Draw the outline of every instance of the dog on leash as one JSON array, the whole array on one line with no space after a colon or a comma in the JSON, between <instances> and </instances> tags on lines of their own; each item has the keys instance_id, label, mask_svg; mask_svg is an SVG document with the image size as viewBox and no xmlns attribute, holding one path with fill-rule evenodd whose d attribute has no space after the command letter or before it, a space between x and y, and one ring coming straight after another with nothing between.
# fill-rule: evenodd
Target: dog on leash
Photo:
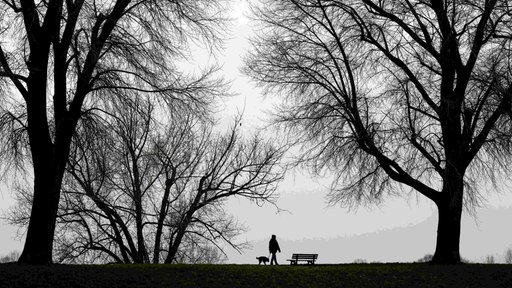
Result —
<instances>
[{"instance_id":1,"label":"dog on leash","mask_svg":"<svg viewBox=\"0 0 512 288\"><path fill-rule=\"evenodd\" d=\"M259 261L258 265L259 265L263 262L265 266L268 261L269 263L269 258L265 256L259 256L261 257L257 257L255 258Z\"/></svg>"}]
</instances>

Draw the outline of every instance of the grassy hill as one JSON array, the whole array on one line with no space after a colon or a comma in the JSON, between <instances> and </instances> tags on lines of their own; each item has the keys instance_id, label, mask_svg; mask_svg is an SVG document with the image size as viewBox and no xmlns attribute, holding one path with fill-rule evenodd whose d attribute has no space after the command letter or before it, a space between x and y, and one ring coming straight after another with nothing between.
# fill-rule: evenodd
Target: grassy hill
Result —
<instances>
[{"instance_id":1,"label":"grassy hill","mask_svg":"<svg viewBox=\"0 0 512 288\"><path fill-rule=\"evenodd\" d=\"M128 287L285 287L512 287L512 266L496 264L468 264L457 266L441 266L425 264L351 264L306 266L306 265L293 266L287 265L276 266L240 265L74 265L28 266L13 264L0 264L0 288L9 287Z\"/></svg>"}]
</instances>

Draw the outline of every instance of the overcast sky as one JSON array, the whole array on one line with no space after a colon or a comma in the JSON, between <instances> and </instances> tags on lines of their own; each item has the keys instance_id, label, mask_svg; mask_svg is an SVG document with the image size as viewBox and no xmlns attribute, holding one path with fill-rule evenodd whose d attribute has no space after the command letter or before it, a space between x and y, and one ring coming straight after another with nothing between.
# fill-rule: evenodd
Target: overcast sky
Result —
<instances>
[{"instance_id":1,"label":"overcast sky","mask_svg":"<svg viewBox=\"0 0 512 288\"><path fill-rule=\"evenodd\" d=\"M292 253L300 252L319 253L319 263L345 263L360 259L383 262L414 261L434 251L437 226L437 211L432 203L419 196L387 199L380 207L361 208L351 211L341 207L327 207L325 199L330 179L314 179L304 171L290 171L278 190L279 197L278 206L288 211L278 213L272 205L259 207L244 200L234 199L228 202L227 210L235 216L250 229L241 237L254 243L253 248L240 255L232 249L227 249L230 263L257 263L255 256L268 256L268 244L271 234L276 234L283 253L277 256L280 263L285 263ZM461 257L474 261L483 261L487 255L492 255L499 261L503 261L503 255L506 249L512 246L512 193L497 194L492 192L485 206L477 210L477 218L464 215L461 239ZM251 24L244 15L247 11L243 0L237 0L233 13L232 38L226 44L226 50L218 59L223 65L224 72L227 78L232 80L232 90L239 94L226 102L227 120L238 111L244 110L244 127L255 128L265 116L263 111L271 108L270 104L275 99L263 99L258 91L250 81L238 71L242 64L241 58L249 47L247 39L251 34ZM16 229L0 221L0 256L15 250L22 251L23 241L15 240ZM9 189L1 185L0 202L0 210L6 210L13 202Z\"/></svg>"}]
</instances>

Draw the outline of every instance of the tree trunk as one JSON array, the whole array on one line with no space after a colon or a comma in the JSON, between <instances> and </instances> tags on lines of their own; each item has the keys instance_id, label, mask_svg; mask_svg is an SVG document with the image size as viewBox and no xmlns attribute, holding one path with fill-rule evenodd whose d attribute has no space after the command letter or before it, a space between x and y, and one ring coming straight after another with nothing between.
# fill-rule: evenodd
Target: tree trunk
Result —
<instances>
[{"instance_id":1,"label":"tree trunk","mask_svg":"<svg viewBox=\"0 0 512 288\"><path fill-rule=\"evenodd\" d=\"M46 93L39 92L33 95L32 101L27 102L28 133L32 157L34 178L34 192L30 220L27 231L27 235L23 251L18 262L29 264L52 264L53 239L63 177L69 154L71 139L77 120L69 117L56 120L55 142L52 143L49 126L46 114ZM38 87L44 91L46 77L37 74L36 80L31 82L30 91L35 91Z\"/></svg>"},{"instance_id":2,"label":"tree trunk","mask_svg":"<svg viewBox=\"0 0 512 288\"><path fill-rule=\"evenodd\" d=\"M201 199L206 191L202 189L204 182L206 178L204 175L200 180L198 186L200 187L197 192L193 201L189 209L181 220L177 230L176 237L171 237L169 244L169 251L164 263L168 264L172 262L175 258L177 253L183 237L187 229L191 222L193 215L200 207L199 203L201 202Z\"/></svg>"},{"instance_id":3,"label":"tree trunk","mask_svg":"<svg viewBox=\"0 0 512 288\"><path fill-rule=\"evenodd\" d=\"M61 136L53 146L45 133L41 133L32 127L32 131L28 131L31 138L31 150L33 162L34 180L34 190L32 207L24 249L18 262L29 264L36 264L43 265L52 264L52 257L53 243L58 207L63 177L68 156L71 138L71 133L69 128L75 126L72 122L63 123L65 131L61 131Z\"/></svg>"},{"instance_id":4,"label":"tree trunk","mask_svg":"<svg viewBox=\"0 0 512 288\"><path fill-rule=\"evenodd\" d=\"M175 260L179 247L188 227L191 223L192 217L195 212L197 208L198 199L199 199L198 195L202 195L199 192L196 196L195 202L192 205L192 206L181 221L177 230L175 237L171 237L169 244L169 250L166 258L164 263L169 264Z\"/></svg>"},{"instance_id":5,"label":"tree trunk","mask_svg":"<svg viewBox=\"0 0 512 288\"><path fill-rule=\"evenodd\" d=\"M461 220L463 201L463 181L462 177L455 177L451 178L447 178L442 193L443 195L437 203L439 220L438 218L438 225L436 249L433 258L432 263L437 264L460 264L460 242Z\"/></svg>"},{"instance_id":6,"label":"tree trunk","mask_svg":"<svg viewBox=\"0 0 512 288\"><path fill-rule=\"evenodd\" d=\"M137 252L134 256L134 263L148 263L149 259L145 245L144 234L143 216L142 197L142 192L140 175L138 167L138 158L136 154L135 150L130 149L131 158L133 183L132 182L133 192L133 203L135 210L135 218L137 241Z\"/></svg>"},{"instance_id":7,"label":"tree trunk","mask_svg":"<svg viewBox=\"0 0 512 288\"><path fill-rule=\"evenodd\" d=\"M168 253L164 262L166 264L171 264L175 258L176 256L179 245L175 245L174 242L173 242L169 249ZM181 242L181 239L180 240Z\"/></svg>"},{"instance_id":8,"label":"tree trunk","mask_svg":"<svg viewBox=\"0 0 512 288\"><path fill-rule=\"evenodd\" d=\"M52 144L47 116L46 101L47 58L43 51L38 53L31 53L34 68L31 70L27 86L30 96L27 100L27 128L33 165L34 181L34 189L32 207L24 248L19 260L20 263L33 264L51 264L54 233L62 179L64 171L63 167L58 167L56 155L57 151Z\"/></svg>"},{"instance_id":9,"label":"tree trunk","mask_svg":"<svg viewBox=\"0 0 512 288\"><path fill-rule=\"evenodd\" d=\"M185 220L186 222L181 224L179 228L175 237L171 237L170 241L169 242L169 249L168 253L164 262L165 264L169 264L173 262L175 260L177 252L182 240L185 233L187 227L190 222L189 220Z\"/></svg>"},{"instance_id":10,"label":"tree trunk","mask_svg":"<svg viewBox=\"0 0 512 288\"><path fill-rule=\"evenodd\" d=\"M54 169L47 167L46 171L36 173L34 183L34 192L32 208L24 248L18 262L28 264L45 265L52 264L52 258L53 242L60 191L60 186L57 182L58 177L53 173Z\"/></svg>"},{"instance_id":11,"label":"tree trunk","mask_svg":"<svg viewBox=\"0 0 512 288\"><path fill-rule=\"evenodd\" d=\"M436 264L460 264L460 259L459 245L460 241L460 227L461 215L460 211L455 211L448 209L445 207L439 207L438 210L439 219L438 224L437 241L435 253L432 262Z\"/></svg>"},{"instance_id":12,"label":"tree trunk","mask_svg":"<svg viewBox=\"0 0 512 288\"><path fill-rule=\"evenodd\" d=\"M164 221L167 215L169 203L169 198L171 187L174 183L176 174L176 171L173 167L171 177L167 177L165 184L164 194L162 198L161 205L158 216L157 228L156 230L154 248L153 259L153 263L157 264L160 262L161 242ZM172 244L172 239L170 243Z\"/></svg>"}]
</instances>

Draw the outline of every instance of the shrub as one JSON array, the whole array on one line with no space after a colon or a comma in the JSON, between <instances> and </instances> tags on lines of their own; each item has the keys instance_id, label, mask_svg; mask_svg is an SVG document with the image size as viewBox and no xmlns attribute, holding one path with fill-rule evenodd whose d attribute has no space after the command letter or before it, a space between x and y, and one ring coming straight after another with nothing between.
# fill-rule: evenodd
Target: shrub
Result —
<instances>
[{"instance_id":1,"label":"shrub","mask_svg":"<svg viewBox=\"0 0 512 288\"><path fill-rule=\"evenodd\" d=\"M495 257L492 255L487 255L485 261L485 263L490 264L494 264L495 262Z\"/></svg>"},{"instance_id":2,"label":"shrub","mask_svg":"<svg viewBox=\"0 0 512 288\"><path fill-rule=\"evenodd\" d=\"M4 263L15 262L19 259L20 253L17 251L11 251L10 253L4 256L0 257L0 263Z\"/></svg>"},{"instance_id":3,"label":"shrub","mask_svg":"<svg viewBox=\"0 0 512 288\"><path fill-rule=\"evenodd\" d=\"M358 258L356 259L354 259L353 263L356 264L365 264L368 262L364 259Z\"/></svg>"},{"instance_id":4,"label":"shrub","mask_svg":"<svg viewBox=\"0 0 512 288\"><path fill-rule=\"evenodd\" d=\"M433 257L433 255L431 254L426 254L426 255L416 261L416 262L420 263L424 263L432 261Z\"/></svg>"},{"instance_id":5,"label":"shrub","mask_svg":"<svg viewBox=\"0 0 512 288\"><path fill-rule=\"evenodd\" d=\"M505 253L505 258L504 256L505 263L510 264L512 264L512 249L510 248L508 248Z\"/></svg>"}]
</instances>

